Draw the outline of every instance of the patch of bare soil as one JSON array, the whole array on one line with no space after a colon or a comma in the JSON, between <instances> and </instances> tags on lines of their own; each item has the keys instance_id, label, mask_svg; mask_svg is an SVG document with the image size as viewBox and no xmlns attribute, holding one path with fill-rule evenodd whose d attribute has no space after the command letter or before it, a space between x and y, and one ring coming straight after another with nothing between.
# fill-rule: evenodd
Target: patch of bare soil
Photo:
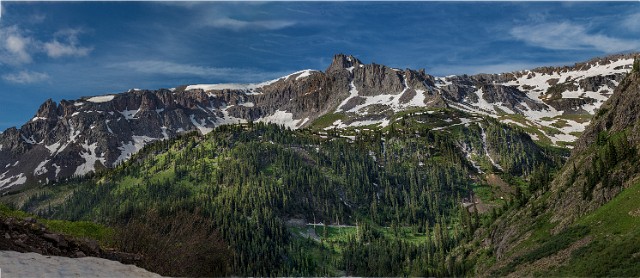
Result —
<instances>
[{"instance_id":1,"label":"patch of bare soil","mask_svg":"<svg viewBox=\"0 0 640 278\"><path fill-rule=\"evenodd\" d=\"M514 194L515 190L499 176L495 174L488 174L487 173L486 178L487 183L491 185L496 186L500 189L501 192L510 194Z\"/></svg>"}]
</instances>

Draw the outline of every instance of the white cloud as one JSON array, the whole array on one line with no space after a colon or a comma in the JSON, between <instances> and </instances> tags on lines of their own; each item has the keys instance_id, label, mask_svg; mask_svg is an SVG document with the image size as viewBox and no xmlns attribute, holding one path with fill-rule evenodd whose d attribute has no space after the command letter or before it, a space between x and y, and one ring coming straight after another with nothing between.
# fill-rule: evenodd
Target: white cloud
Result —
<instances>
[{"instance_id":1,"label":"white cloud","mask_svg":"<svg viewBox=\"0 0 640 278\"><path fill-rule=\"evenodd\" d=\"M92 48L85 47L81 47L75 44L71 43L62 43L56 40L51 41L53 42L48 42L44 44L45 51L49 57L53 58L57 58L65 56L84 56L88 55Z\"/></svg>"},{"instance_id":2,"label":"white cloud","mask_svg":"<svg viewBox=\"0 0 640 278\"><path fill-rule=\"evenodd\" d=\"M24 70L17 73L6 74L1 77L6 81L13 83L23 84L27 84L41 82L49 79L49 75L45 73L35 72Z\"/></svg>"},{"instance_id":3,"label":"white cloud","mask_svg":"<svg viewBox=\"0 0 640 278\"><path fill-rule=\"evenodd\" d=\"M296 24L294 21L282 20L268 20L250 21L246 21L223 17L209 20L203 23L207 26L228 29L236 31L245 30L276 30L281 29L292 26Z\"/></svg>"},{"instance_id":4,"label":"white cloud","mask_svg":"<svg viewBox=\"0 0 640 278\"><path fill-rule=\"evenodd\" d=\"M587 29L583 26L567 22L559 23L548 23L526 26L521 26L515 27L510 30L510 34L515 38L531 45L554 50L597 50L607 53L620 52L630 50L634 50L640 47L640 41L614 38L605 35L589 33Z\"/></svg>"},{"instance_id":5,"label":"white cloud","mask_svg":"<svg viewBox=\"0 0 640 278\"><path fill-rule=\"evenodd\" d=\"M0 28L0 63L15 66L27 64L32 62L35 54L44 53L51 58L58 58L66 56L87 56L94 48L81 46L78 36L83 31L80 29L66 29L56 32L53 36L50 41L45 42L37 39L32 36L29 31L20 28L16 25L7 27Z\"/></svg>"},{"instance_id":6,"label":"white cloud","mask_svg":"<svg viewBox=\"0 0 640 278\"><path fill-rule=\"evenodd\" d=\"M34 44L34 40L30 37L23 34L22 30L21 30L15 26L0 29L0 62L5 64L16 65L28 63L32 61L32 57L30 51Z\"/></svg>"},{"instance_id":7,"label":"white cloud","mask_svg":"<svg viewBox=\"0 0 640 278\"><path fill-rule=\"evenodd\" d=\"M49 57L54 58L59 58L65 56L87 56L92 50L92 48L79 46L79 42L78 35L83 32L81 29L65 29L59 31L54 34L54 38L52 41L44 43L43 46L44 50Z\"/></svg>"}]
</instances>

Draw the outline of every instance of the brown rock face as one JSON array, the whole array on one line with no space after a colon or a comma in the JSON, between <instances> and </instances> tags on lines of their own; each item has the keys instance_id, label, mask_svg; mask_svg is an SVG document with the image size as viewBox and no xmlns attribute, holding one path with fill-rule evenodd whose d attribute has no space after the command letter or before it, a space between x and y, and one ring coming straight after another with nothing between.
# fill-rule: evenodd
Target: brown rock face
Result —
<instances>
[{"instance_id":1,"label":"brown rock face","mask_svg":"<svg viewBox=\"0 0 640 278\"><path fill-rule=\"evenodd\" d=\"M602 105L595 119L578 140L575 148L573 152L576 155L582 152L595 142L601 132L613 133L628 130L627 136L631 144L635 146L640 146L640 73L633 73L620 83L613 94L606 103Z\"/></svg>"}]
</instances>

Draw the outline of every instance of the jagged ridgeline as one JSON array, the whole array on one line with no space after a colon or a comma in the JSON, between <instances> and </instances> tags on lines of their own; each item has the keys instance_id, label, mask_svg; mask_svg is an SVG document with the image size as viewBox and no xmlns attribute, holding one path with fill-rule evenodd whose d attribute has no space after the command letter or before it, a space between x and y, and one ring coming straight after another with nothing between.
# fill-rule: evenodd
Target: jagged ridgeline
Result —
<instances>
[{"instance_id":1,"label":"jagged ridgeline","mask_svg":"<svg viewBox=\"0 0 640 278\"><path fill-rule=\"evenodd\" d=\"M349 275L374 276L426 275L448 276L469 273L473 264L464 253L453 252L455 247L473 238L473 231L517 201L513 193L485 182L487 175L495 175L525 183L533 179L539 169L552 170L562 163L562 153L552 148L537 146L525 132L502 124L492 119L474 116L455 110L438 109L410 111L398 114L385 129L338 129L321 132L304 129L295 131L272 124L256 123L220 126L204 136L194 132L150 144L129 160L114 169L56 184L29 189L20 193L4 196L4 201L48 217L76 220L92 220L109 224L123 223L153 210L165 216L181 211L194 211L214 221L215 227L235 254L229 261L234 275L282 275L286 276ZM479 188L496 195L475 207L462 204L462 199L475 200ZM494 212L480 214L477 208Z\"/></svg>"},{"instance_id":2,"label":"jagged ridgeline","mask_svg":"<svg viewBox=\"0 0 640 278\"><path fill-rule=\"evenodd\" d=\"M522 128L540 143L570 148L602 103L609 98L613 90L632 68L633 59L631 54L609 56L565 67L548 67L509 73L434 77L424 70L398 69L373 63L365 64L353 56L340 54L335 56L325 71L303 70L270 81L254 84L199 84L178 86L168 89L147 90L134 89L117 94L84 97L75 100L47 101L40 106L34 117L19 128L9 128L0 134L0 192L10 191L37 184L44 184L117 166L150 142L172 138L186 132L195 131L205 134L219 125L243 123L250 121L283 124L291 128L342 129L364 127L385 128L397 114L416 109L449 108L484 116L490 116L504 123Z\"/></svg>"}]
</instances>

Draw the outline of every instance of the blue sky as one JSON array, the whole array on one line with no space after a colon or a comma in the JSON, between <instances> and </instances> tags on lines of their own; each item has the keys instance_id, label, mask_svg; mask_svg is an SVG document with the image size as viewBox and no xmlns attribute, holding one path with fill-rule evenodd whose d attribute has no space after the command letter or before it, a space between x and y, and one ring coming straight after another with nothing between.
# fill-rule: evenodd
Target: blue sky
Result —
<instances>
[{"instance_id":1,"label":"blue sky","mask_svg":"<svg viewBox=\"0 0 640 278\"><path fill-rule=\"evenodd\" d=\"M275 2L271 3L197 2L3 2L0 23L0 130L21 125L32 118L39 105L47 99L59 100L126 91L130 88L168 88L183 84L230 82L260 82L303 69L326 69L335 53L353 54L367 64L373 62L400 68L426 69L428 73L439 76L453 74L494 73L531 68L536 66L569 64L613 53L640 50L640 2L330 2Z\"/></svg>"}]
</instances>

